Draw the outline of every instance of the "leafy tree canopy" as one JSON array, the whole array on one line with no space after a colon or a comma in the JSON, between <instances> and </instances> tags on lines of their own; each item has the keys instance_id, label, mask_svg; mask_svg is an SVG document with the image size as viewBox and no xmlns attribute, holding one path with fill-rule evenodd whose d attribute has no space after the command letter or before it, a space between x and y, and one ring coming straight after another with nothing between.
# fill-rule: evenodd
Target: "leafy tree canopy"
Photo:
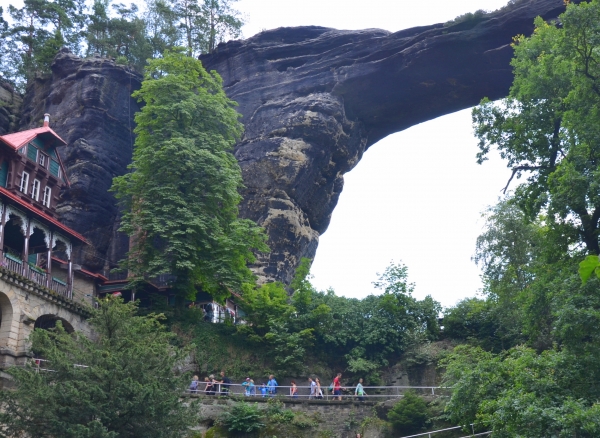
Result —
<instances>
[{"instance_id":1,"label":"leafy tree canopy","mask_svg":"<svg viewBox=\"0 0 600 438\"><path fill-rule=\"evenodd\" d=\"M111 298L100 302L89 322L96 335L91 339L80 333L68 334L58 321L56 328L50 331L35 329L31 336L31 349L37 356L47 360L42 367L53 371L39 371L33 363L25 367L14 367L5 371L14 378L15 389L0 391L0 433L6 437L26 436L37 437L96 438L138 437L161 438L186 436L197 418L195 406L181 403L180 398L188 383L188 378L174 374L175 367L183 361L187 351L172 348L171 341L175 335L165 330L160 315L136 316L136 305Z\"/></svg>"},{"instance_id":2,"label":"leafy tree canopy","mask_svg":"<svg viewBox=\"0 0 600 438\"><path fill-rule=\"evenodd\" d=\"M547 225L560 230L572 248L577 249L581 246L589 253L597 255L600 251L598 240L598 226L600 218L600 173L596 165L600 152L600 130L597 122L600 115L600 54L598 49L600 30L600 7L595 0L577 5L571 4L560 18L561 27L537 18L533 37L517 37L514 44L515 56L512 62L515 78L508 98L495 103L484 100L473 112L473 120L480 150L477 158L482 162L491 148L496 147L517 178L527 176L525 181L515 189L515 200L531 221L544 211Z\"/></svg>"},{"instance_id":3,"label":"leafy tree canopy","mask_svg":"<svg viewBox=\"0 0 600 438\"><path fill-rule=\"evenodd\" d=\"M234 102L228 99L223 91L221 79L216 72L206 72L198 60L186 56L180 50L165 53L164 58L150 61L141 89L133 95L145 104L135 118L137 135L130 173L114 179L113 188L125 208L121 227L133 240L126 265L137 280L165 273L175 274L174 289L183 297L193 298L197 285L219 299L229 296L231 288L240 290L243 282L253 282L253 276L246 264L255 260L252 250L267 251L264 231L249 220L239 219L237 206L241 199L238 191L242 186L241 170L231 150L242 129Z\"/></svg>"},{"instance_id":4,"label":"leafy tree canopy","mask_svg":"<svg viewBox=\"0 0 600 438\"><path fill-rule=\"evenodd\" d=\"M498 437L525 437L558 436L596 437L600 432L600 417L598 409L600 365L600 311L599 278L590 278L595 268L590 258L580 267L579 263L585 254L598 255L598 219L600 215L598 172L600 97L598 90L600 39L600 2L595 0L568 7L556 24L536 19L536 31L530 38L518 37L515 43L515 79L509 98L497 103L486 101L473 111L476 132L480 140L480 161L492 147L497 147L517 177L527 174L526 180L517 187L513 194L488 212L486 231L479 237L475 260L483 267L486 300L467 300L447 312L449 329L462 338L472 336L467 345L460 346L445 360L445 384L453 387L452 397L446 407L449 418L456 424L478 423ZM589 281L582 285L577 269L587 270ZM471 330L478 325L478 334Z\"/></svg>"}]
</instances>

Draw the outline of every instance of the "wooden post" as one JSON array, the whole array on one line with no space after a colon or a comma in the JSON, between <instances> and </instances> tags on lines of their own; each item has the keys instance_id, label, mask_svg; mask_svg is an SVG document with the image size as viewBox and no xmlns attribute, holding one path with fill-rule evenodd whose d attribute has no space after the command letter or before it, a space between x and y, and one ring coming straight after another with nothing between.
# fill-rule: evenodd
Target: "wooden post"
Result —
<instances>
[{"instance_id":1,"label":"wooden post","mask_svg":"<svg viewBox=\"0 0 600 438\"><path fill-rule=\"evenodd\" d=\"M68 297L72 299L73 297L73 270L72 261L69 254L68 265L68 280L67 278L68 284Z\"/></svg>"},{"instance_id":2,"label":"wooden post","mask_svg":"<svg viewBox=\"0 0 600 438\"><path fill-rule=\"evenodd\" d=\"M29 241L30 225L30 221L28 217L26 221L25 234L25 238L23 250L23 271L22 275L26 277L28 277L29 267L29 263L28 259L29 257Z\"/></svg>"},{"instance_id":3,"label":"wooden post","mask_svg":"<svg viewBox=\"0 0 600 438\"><path fill-rule=\"evenodd\" d=\"M51 274L52 270L51 268L52 266L52 248L53 236L51 231L48 233L50 233L48 237L50 243L48 244L47 259L47 265L46 269L47 273L46 278L46 285L48 289L50 289L52 282L51 284L52 278Z\"/></svg>"},{"instance_id":4,"label":"wooden post","mask_svg":"<svg viewBox=\"0 0 600 438\"><path fill-rule=\"evenodd\" d=\"M4 261L4 255L3 251L4 245L5 227L6 223L6 211L7 207L6 205L2 205L2 216L0 222L0 261Z\"/></svg>"}]
</instances>

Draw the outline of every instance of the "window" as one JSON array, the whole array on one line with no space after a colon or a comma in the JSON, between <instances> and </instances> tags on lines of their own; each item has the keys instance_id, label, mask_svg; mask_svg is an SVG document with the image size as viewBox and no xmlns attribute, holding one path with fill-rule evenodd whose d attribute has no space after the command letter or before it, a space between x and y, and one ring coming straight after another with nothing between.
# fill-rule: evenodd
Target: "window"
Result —
<instances>
[{"instance_id":1,"label":"window","mask_svg":"<svg viewBox=\"0 0 600 438\"><path fill-rule=\"evenodd\" d=\"M36 179L35 178L32 185L31 196L32 198L37 201L39 200L40 185L40 181Z\"/></svg>"},{"instance_id":2,"label":"window","mask_svg":"<svg viewBox=\"0 0 600 438\"><path fill-rule=\"evenodd\" d=\"M51 196L51 188L47 186L44 188L43 205L45 206L49 208L50 208Z\"/></svg>"},{"instance_id":3,"label":"window","mask_svg":"<svg viewBox=\"0 0 600 438\"><path fill-rule=\"evenodd\" d=\"M27 192L29 180L29 175L27 172L23 172L22 175L20 183L20 187L19 190L24 193L26 194Z\"/></svg>"},{"instance_id":4,"label":"window","mask_svg":"<svg viewBox=\"0 0 600 438\"><path fill-rule=\"evenodd\" d=\"M34 146L31 144L29 144L27 150L27 156L31 161L36 162L37 162L38 158L38 149Z\"/></svg>"},{"instance_id":5,"label":"window","mask_svg":"<svg viewBox=\"0 0 600 438\"><path fill-rule=\"evenodd\" d=\"M49 169L51 174L60 178L59 175L60 167L58 162L52 159L51 158L49 165Z\"/></svg>"},{"instance_id":6,"label":"window","mask_svg":"<svg viewBox=\"0 0 600 438\"><path fill-rule=\"evenodd\" d=\"M23 146L20 150L19 148L19 153L23 155L27 155L27 145Z\"/></svg>"},{"instance_id":7,"label":"window","mask_svg":"<svg viewBox=\"0 0 600 438\"><path fill-rule=\"evenodd\" d=\"M57 175L59 179L62 179L62 171L60 167L60 165L58 169Z\"/></svg>"},{"instance_id":8,"label":"window","mask_svg":"<svg viewBox=\"0 0 600 438\"><path fill-rule=\"evenodd\" d=\"M45 167L47 161L47 157L45 154L41 153L40 153L38 157L38 162L40 166Z\"/></svg>"}]
</instances>

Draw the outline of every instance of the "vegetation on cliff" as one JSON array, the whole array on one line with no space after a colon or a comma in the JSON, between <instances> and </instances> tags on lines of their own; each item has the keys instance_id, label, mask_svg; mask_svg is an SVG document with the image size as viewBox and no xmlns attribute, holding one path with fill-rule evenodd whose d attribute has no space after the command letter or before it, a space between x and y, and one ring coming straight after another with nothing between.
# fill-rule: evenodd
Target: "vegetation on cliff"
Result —
<instances>
[{"instance_id":1,"label":"vegetation on cliff","mask_svg":"<svg viewBox=\"0 0 600 438\"><path fill-rule=\"evenodd\" d=\"M600 209L598 160L600 156L600 134L598 121L600 113L600 2L595 0L588 3L570 4L558 23L546 23L538 18L532 38L515 38L515 80L508 98L496 103L485 101L472 112L476 133L480 140L480 162L492 146L498 148L516 177L527 176L514 192L488 213L488 229L479 239L476 260L481 264L486 284L486 299L464 302L447 313L449 328L472 342L457 349L443 362L446 368L445 383L454 387L447 411L452 421L461 424L476 422L499 437L579 436L590 437L600 434L599 388L596 383L600 374L600 308L599 281L595 277L583 285L578 273L579 262L587 255L599 253L598 228Z\"/></svg>"},{"instance_id":2,"label":"vegetation on cliff","mask_svg":"<svg viewBox=\"0 0 600 438\"><path fill-rule=\"evenodd\" d=\"M114 178L113 189L124 208L121 230L131 236L131 245L125 265L132 279L132 287L146 278L166 273L175 276L171 286L179 296L194 300L197 286L219 299L225 299L231 294L230 287L239 291L243 283L253 282L253 276L247 265L255 260L253 251L268 251L263 230L250 220L239 219L237 206L241 200L239 190L242 186L241 171L236 159L230 151L243 130L233 103L223 92L221 80L216 72L207 73L199 61L179 51L166 51L163 58L150 60L141 89L132 95L145 104L135 117L137 133L130 173Z\"/></svg>"},{"instance_id":3,"label":"vegetation on cliff","mask_svg":"<svg viewBox=\"0 0 600 438\"><path fill-rule=\"evenodd\" d=\"M77 55L98 55L116 58L119 63L130 65L140 72L145 68L147 59L161 57L165 51L178 46L185 46L189 57L213 51L220 42L241 36L242 16L234 7L235 0L147 0L142 13L134 2L129 6L109 0L96 0L89 2L82 0L23 0L23 7L8 6L7 10L0 9L0 75L21 88L35 76L49 73L51 64L60 47L66 46ZM8 13L5 21L3 11Z\"/></svg>"}]
</instances>

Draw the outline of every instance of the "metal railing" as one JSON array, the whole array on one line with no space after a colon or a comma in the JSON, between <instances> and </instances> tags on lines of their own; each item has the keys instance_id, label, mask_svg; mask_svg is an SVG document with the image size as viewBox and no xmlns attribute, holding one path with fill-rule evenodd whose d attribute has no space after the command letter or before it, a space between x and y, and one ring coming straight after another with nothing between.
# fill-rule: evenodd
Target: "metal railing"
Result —
<instances>
[{"instance_id":1,"label":"metal railing","mask_svg":"<svg viewBox=\"0 0 600 438\"><path fill-rule=\"evenodd\" d=\"M400 437L401 438L409 438L426 437L431 438L434 434L453 430L462 429L465 427L463 426L456 426L453 427L431 431L413 435ZM467 426L471 426L471 427L473 433L469 435L460 438L466 438L482 436L487 436L491 435L491 431L482 432L476 434L474 431L474 425L478 423L472 423Z\"/></svg>"},{"instance_id":2,"label":"metal railing","mask_svg":"<svg viewBox=\"0 0 600 438\"><path fill-rule=\"evenodd\" d=\"M356 394L355 387L341 386L341 395L334 395L329 389L329 387L320 387L321 394L312 394L310 386L296 386L296 392L294 396L290 394L291 386L277 386L274 393L272 387L260 384L255 384L251 387L241 384L227 384L215 382L212 387L209 386L207 391L207 381L198 381L198 389L188 389L187 392L193 394L211 396L241 395L255 397L282 397L315 400L332 400L340 397L344 400L355 399L357 398L362 401L372 399L392 399L404 397L404 392L411 390L415 390L420 391L432 396L442 396L441 392L452 389L448 387L432 386L363 386L364 394L360 395ZM437 395L434 390L438 390ZM265 393L261 392L263 389Z\"/></svg>"}]
</instances>

